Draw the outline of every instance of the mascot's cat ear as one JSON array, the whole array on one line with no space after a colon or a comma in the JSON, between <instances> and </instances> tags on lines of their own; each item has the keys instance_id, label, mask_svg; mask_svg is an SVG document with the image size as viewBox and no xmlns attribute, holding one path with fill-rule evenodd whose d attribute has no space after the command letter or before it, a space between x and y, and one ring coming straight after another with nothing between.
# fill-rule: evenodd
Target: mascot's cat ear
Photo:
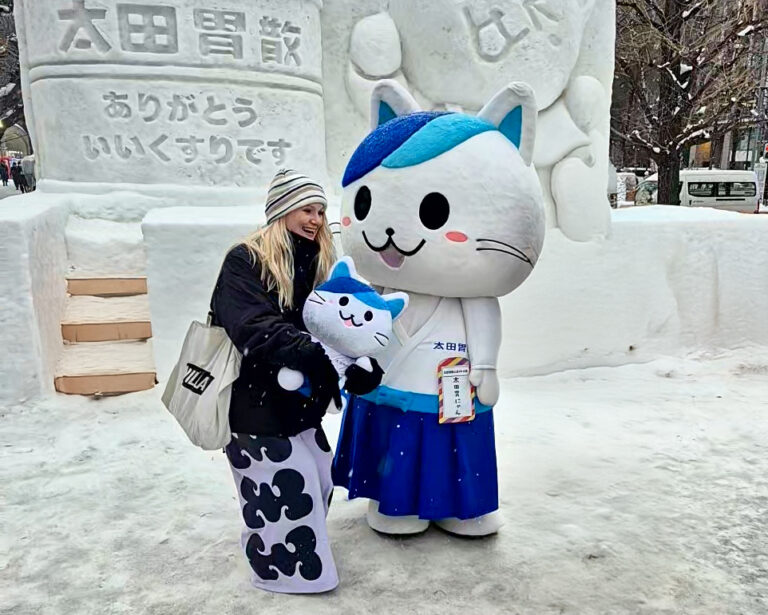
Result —
<instances>
[{"instance_id":1,"label":"mascot's cat ear","mask_svg":"<svg viewBox=\"0 0 768 615\"><path fill-rule=\"evenodd\" d=\"M538 111L533 90L527 84L520 82L515 82L508 85L494 96L479 112L478 116L496 126L518 149L526 165L530 165L532 161L536 134L536 124Z\"/></svg>"},{"instance_id":2,"label":"mascot's cat ear","mask_svg":"<svg viewBox=\"0 0 768 615\"><path fill-rule=\"evenodd\" d=\"M352 258L348 256L344 256L337 261L333 266L330 273L329 280L337 278L352 278L357 279L356 269Z\"/></svg>"},{"instance_id":3,"label":"mascot's cat ear","mask_svg":"<svg viewBox=\"0 0 768 615\"><path fill-rule=\"evenodd\" d=\"M395 80L388 79L378 81L372 90L371 105L371 131L375 130L380 125L396 117L421 110L418 104L408 91Z\"/></svg>"},{"instance_id":4,"label":"mascot's cat ear","mask_svg":"<svg viewBox=\"0 0 768 615\"><path fill-rule=\"evenodd\" d=\"M392 316L393 321L397 319L403 313L409 302L409 296L405 293L401 292L397 292L381 296L383 297Z\"/></svg>"}]
</instances>

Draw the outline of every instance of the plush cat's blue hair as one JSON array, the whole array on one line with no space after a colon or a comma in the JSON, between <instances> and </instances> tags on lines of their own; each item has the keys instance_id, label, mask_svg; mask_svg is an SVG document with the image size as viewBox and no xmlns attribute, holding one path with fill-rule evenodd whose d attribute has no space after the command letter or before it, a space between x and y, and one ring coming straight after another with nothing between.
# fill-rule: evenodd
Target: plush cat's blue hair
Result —
<instances>
[{"instance_id":1,"label":"plush cat's blue hair","mask_svg":"<svg viewBox=\"0 0 768 615\"><path fill-rule=\"evenodd\" d=\"M371 308L388 311L389 307L382 297L371 287L353 278L343 277L338 277L330 279L316 288L320 291L331 292L337 294L348 294L353 296Z\"/></svg>"},{"instance_id":2,"label":"plush cat's blue hair","mask_svg":"<svg viewBox=\"0 0 768 615\"><path fill-rule=\"evenodd\" d=\"M482 119L458 113L438 112L417 112L392 119L381 125L368 135L360 144L352 156L343 176L342 186L345 187L380 166L387 168L402 168L416 165L436 157L445 152L450 150L476 135L498 129L492 124Z\"/></svg>"},{"instance_id":3,"label":"plush cat's blue hair","mask_svg":"<svg viewBox=\"0 0 768 615\"><path fill-rule=\"evenodd\" d=\"M397 317L403 309L405 305L401 299L394 299L387 302L371 287L353 278L343 277L335 277L318 286L316 290L330 292L336 294L348 294L353 296L366 305L376 310L387 311L391 313L393 318Z\"/></svg>"},{"instance_id":4,"label":"plush cat's blue hair","mask_svg":"<svg viewBox=\"0 0 768 615\"><path fill-rule=\"evenodd\" d=\"M317 287L317 291L324 291L336 294L350 294L366 305L376 310L389 311L394 319L401 313L405 306L405 302L399 298L393 298L387 301L369 285L353 277L348 265L343 259L335 264L331 272L331 277L325 282Z\"/></svg>"}]
</instances>

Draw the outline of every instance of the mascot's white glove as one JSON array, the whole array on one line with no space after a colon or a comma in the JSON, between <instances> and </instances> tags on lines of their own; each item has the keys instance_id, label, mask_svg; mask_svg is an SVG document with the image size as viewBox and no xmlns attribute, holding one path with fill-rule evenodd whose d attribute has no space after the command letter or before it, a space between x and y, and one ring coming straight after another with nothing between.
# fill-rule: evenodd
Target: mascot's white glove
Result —
<instances>
[{"instance_id":1,"label":"mascot's white glove","mask_svg":"<svg viewBox=\"0 0 768 615\"><path fill-rule=\"evenodd\" d=\"M484 368L471 369L469 378L471 384L475 386L478 400L483 404L487 406L494 406L498 401L500 393L499 383L496 370Z\"/></svg>"}]
</instances>

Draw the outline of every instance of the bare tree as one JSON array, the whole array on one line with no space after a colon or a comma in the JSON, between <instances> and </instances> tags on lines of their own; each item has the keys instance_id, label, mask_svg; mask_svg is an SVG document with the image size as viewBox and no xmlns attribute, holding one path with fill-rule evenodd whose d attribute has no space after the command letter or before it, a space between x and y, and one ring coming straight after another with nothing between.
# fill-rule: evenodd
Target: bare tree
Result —
<instances>
[{"instance_id":1,"label":"bare tree","mask_svg":"<svg viewBox=\"0 0 768 615\"><path fill-rule=\"evenodd\" d=\"M11 126L18 124L26 128L22 95L19 56L19 50L13 11L13 0L0 0L0 119L3 123L0 127L0 137Z\"/></svg>"},{"instance_id":2,"label":"bare tree","mask_svg":"<svg viewBox=\"0 0 768 615\"><path fill-rule=\"evenodd\" d=\"M724 133L756 113L759 84L755 69L755 44L767 34L768 0L618 0L616 71L617 84L626 90L627 108L614 110L611 136L643 151L659 166L658 202L679 204L679 174L682 153L690 146L710 141L714 133Z\"/></svg>"}]
</instances>

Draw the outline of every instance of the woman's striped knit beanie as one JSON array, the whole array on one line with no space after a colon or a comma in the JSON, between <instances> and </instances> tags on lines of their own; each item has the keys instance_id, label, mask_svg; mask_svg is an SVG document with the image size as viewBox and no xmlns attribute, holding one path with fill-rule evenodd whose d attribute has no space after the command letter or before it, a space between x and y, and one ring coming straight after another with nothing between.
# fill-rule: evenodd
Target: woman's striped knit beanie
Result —
<instances>
[{"instance_id":1,"label":"woman's striped knit beanie","mask_svg":"<svg viewBox=\"0 0 768 615\"><path fill-rule=\"evenodd\" d=\"M267 225L281 217L308 204L321 204L327 207L327 200L323 188L317 183L305 176L293 170L284 169L277 172L270 185L267 197L266 209Z\"/></svg>"}]
</instances>

